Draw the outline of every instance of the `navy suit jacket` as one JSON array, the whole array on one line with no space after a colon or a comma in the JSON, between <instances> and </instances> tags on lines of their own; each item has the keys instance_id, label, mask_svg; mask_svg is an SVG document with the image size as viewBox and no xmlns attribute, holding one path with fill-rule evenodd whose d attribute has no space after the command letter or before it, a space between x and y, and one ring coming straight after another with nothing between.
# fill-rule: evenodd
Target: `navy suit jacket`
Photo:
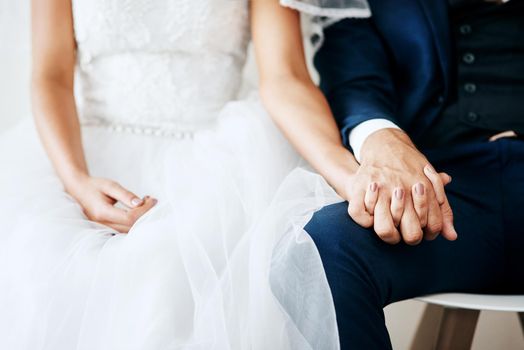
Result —
<instances>
[{"instance_id":1,"label":"navy suit jacket","mask_svg":"<svg viewBox=\"0 0 524 350\"><path fill-rule=\"evenodd\" d=\"M320 86L327 97L342 133L344 142L349 148L348 139L349 131L363 121L378 118L384 118L393 121L408 133L416 143L424 134L442 111L449 95L451 75L450 63L451 59L451 45L448 0L368 0L373 16L368 19L345 19L325 29L325 40L315 56L315 65L321 76Z\"/></svg>"}]
</instances>

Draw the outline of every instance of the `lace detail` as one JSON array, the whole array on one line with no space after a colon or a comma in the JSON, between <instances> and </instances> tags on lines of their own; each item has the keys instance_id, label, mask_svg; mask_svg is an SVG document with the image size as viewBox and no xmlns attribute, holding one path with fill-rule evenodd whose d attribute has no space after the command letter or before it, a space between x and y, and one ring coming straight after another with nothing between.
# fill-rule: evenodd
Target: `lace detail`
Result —
<instances>
[{"instance_id":1,"label":"lace detail","mask_svg":"<svg viewBox=\"0 0 524 350\"><path fill-rule=\"evenodd\" d=\"M372 15L366 0L349 0L334 2L314 0L310 0L306 1L302 0L281 0L280 2L283 6L288 7L307 14L315 16L322 16L334 18L366 18Z\"/></svg>"},{"instance_id":2,"label":"lace detail","mask_svg":"<svg viewBox=\"0 0 524 350\"><path fill-rule=\"evenodd\" d=\"M229 101L235 99L239 87L249 39L247 0L73 0L73 11L78 54L76 81L76 92L80 117L83 123L92 125L99 123L159 128L196 128L215 119L218 111Z\"/></svg>"},{"instance_id":3,"label":"lace detail","mask_svg":"<svg viewBox=\"0 0 524 350\"><path fill-rule=\"evenodd\" d=\"M309 38L313 49L313 53L317 51L323 43L324 39L324 29L329 26L339 21L344 18L366 18L371 17L371 12L368 4L366 0L280 0L281 5L304 13L309 16L309 24L306 28L304 35Z\"/></svg>"}]
</instances>

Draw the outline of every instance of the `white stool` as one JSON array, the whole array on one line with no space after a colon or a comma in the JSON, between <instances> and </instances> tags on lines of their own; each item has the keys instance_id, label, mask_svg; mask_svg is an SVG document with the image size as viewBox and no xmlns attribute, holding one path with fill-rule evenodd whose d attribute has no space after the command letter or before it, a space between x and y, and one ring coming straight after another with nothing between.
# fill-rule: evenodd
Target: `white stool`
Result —
<instances>
[{"instance_id":1,"label":"white stool","mask_svg":"<svg viewBox=\"0 0 524 350\"><path fill-rule=\"evenodd\" d=\"M518 312L522 329L524 333L524 296L519 296L464 294L453 294L439 294L418 298L417 300L427 303L427 305L411 347L412 350L470 350L479 315L482 310L513 312Z\"/></svg>"}]
</instances>

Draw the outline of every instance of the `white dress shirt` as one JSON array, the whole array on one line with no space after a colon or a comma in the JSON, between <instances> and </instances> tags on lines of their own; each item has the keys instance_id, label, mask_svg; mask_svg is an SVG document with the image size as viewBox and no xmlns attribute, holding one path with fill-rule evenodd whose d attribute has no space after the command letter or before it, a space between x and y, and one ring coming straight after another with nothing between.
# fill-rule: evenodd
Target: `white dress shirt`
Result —
<instances>
[{"instance_id":1,"label":"white dress shirt","mask_svg":"<svg viewBox=\"0 0 524 350\"><path fill-rule=\"evenodd\" d=\"M359 124L349 132L349 142L356 160L360 163L361 157L361 148L368 136L377 131L388 128L400 129L397 125L389 120L381 118L374 119L368 120Z\"/></svg>"}]
</instances>

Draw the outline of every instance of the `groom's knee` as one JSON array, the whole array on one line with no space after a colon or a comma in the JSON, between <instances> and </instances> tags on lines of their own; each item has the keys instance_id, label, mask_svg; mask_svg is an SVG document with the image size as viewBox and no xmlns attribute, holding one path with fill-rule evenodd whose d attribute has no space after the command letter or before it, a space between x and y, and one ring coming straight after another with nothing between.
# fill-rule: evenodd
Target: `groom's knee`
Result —
<instances>
[{"instance_id":1,"label":"groom's knee","mask_svg":"<svg viewBox=\"0 0 524 350\"><path fill-rule=\"evenodd\" d=\"M306 226L305 229L314 241L321 256L327 274L338 274L338 269L352 269L363 268L363 266L356 266L356 261L366 265L374 255L375 257L381 243L372 229L363 228L350 218L347 211L347 203L343 202L325 207L317 212Z\"/></svg>"},{"instance_id":2,"label":"groom's knee","mask_svg":"<svg viewBox=\"0 0 524 350\"><path fill-rule=\"evenodd\" d=\"M322 255L327 254L337 253L356 246L366 246L373 245L376 240L376 236L373 230L361 227L350 217L347 211L348 204L343 202L327 206L316 212L305 228L306 232L311 236L317 247Z\"/></svg>"},{"instance_id":3,"label":"groom's knee","mask_svg":"<svg viewBox=\"0 0 524 350\"><path fill-rule=\"evenodd\" d=\"M353 301L361 303L362 298L367 298L371 295L378 296L371 301L380 306L382 302L384 273L376 269L377 263L376 259L381 256L382 250L386 244L380 240L372 229L363 228L351 219L347 212L347 203L338 203L324 208L317 212L305 228L317 247L337 306ZM348 295L352 296L348 301Z\"/></svg>"}]
</instances>

